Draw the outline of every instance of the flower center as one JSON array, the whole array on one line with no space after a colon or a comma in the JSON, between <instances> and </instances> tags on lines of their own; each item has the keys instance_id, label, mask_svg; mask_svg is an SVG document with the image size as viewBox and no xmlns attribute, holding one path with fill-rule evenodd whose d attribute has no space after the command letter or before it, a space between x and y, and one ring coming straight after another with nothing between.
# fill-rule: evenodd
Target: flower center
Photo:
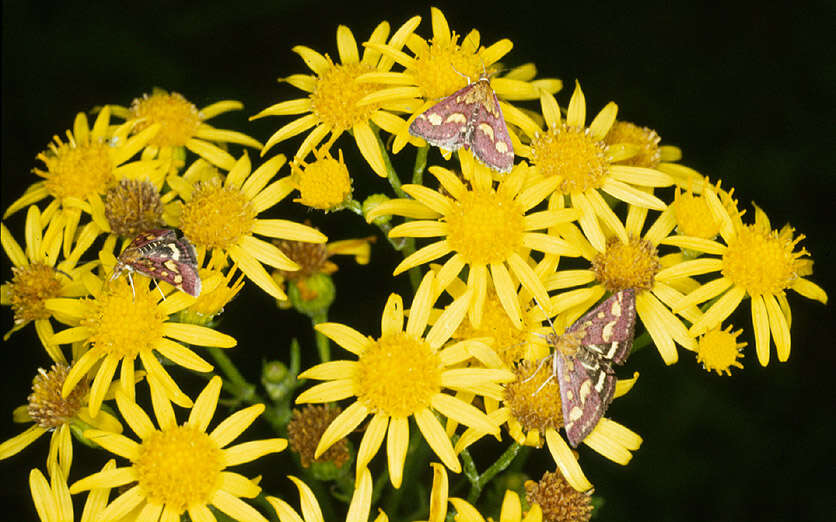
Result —
<instances>
[{"instance_id":1,"label":"flower center","mask_svg":"<svg viewBox=\"0 0 836 522\"><path fill-rule=\"evenodd\" d=\"M481 337L493 337L497 353L506 365L511 366L517 361L524 357L526 350L526 341L528 326L524 324L522 329L518 329L511 320L496 295L495 291L491 288L488 292L485 301L480 328L474 328L467 316L455 333L455 337L459 339L465 339Z\"/></svg>"},{"instance_id":2,"label":"flower center","mask_svg":"<svg viewBox=\"0 0 836 522\"><path fill-rule=\"evenodd\" d=\"M738 360L742 355L741 350L747 343L737 343L737 337L742 331L731 332L731 325L724 330L717 328L708 331L699 339L697 351L697 359L707 371L716 371L720 376L724 373L731 375L731 367L744 368Z\"/></svg>"},{"instance_id":3,"label":"flower center","mask_svg":"<svg viewBox=\"0 0 836 522\"><path fill-rule=\"evenodd\" d=\"M425 341L413 338L402 332L383 336L371 345L360 357L354 379L358 398L373 412L380 412L393 417L403 418L430 406L431 398L440 391L442 363L438 356Z\"/></svg>"},{"instance_id":4,"label":"flower center","mask_svg":"<svg viewBox=\"0 0 836 522\"><path fill-rule=\"evenodd\" d=\"M84 199L95 192L101 194L116 181L112 171L114 166L108 151L108 145L101 143L81 143L73 145L63 143L57 137L54 144L50 146L50 152L39 154L38 159L44 162L47 168L46 172L36 168L34 172L46 178L45 186L51 195L58 199L69 197Z\"/></svg>"},{"instance_id":5,"label":"flower center","mask_svg":"<svg viewBox=\"0 0 836 522\"><path fill-rule=\"evenodd\" d=\"M144 119L136 125L134 131L138 132L155 123L161 123L160 130L149 144L164 147L184 146L195 134L202 122L197 107L191 103L178 93L160 93L145 95L140 99L135 99L131 107L134 117Z\"/></svg>"},{"instance_id":6,"label":"flower center","mask_svg":"<svg viewBox=\"0 0 836 522\"><path fill-rule=\"evenodd\" d=\"M656 248L651 242L640 238L631 238L629 242L625 244L614 238L608 241L604 252L597 255L592 261L592 269L596 275L597 280L609 291L614 292L628 288L632 288L648 290L653 287L655 275L662 267Z\"/></svg>"},{"instance_id":7,"label":"flower center","mask_svg":"<svg viewBox=\"0 0 836 522\"><path fill-rule=\"evenodd\" d=\"M594 507L589 493L575 490L562 475L559 471L557 472L546 472L538 482L529 481L525 482L526 499L529 504L537 504L541 507L544 521L558 521L585 522L589 521Z\"/></svg>"},{"instance_id":8,"label":"flower center","mask_svg":"<svg viewBox=\"0 0 836 522\"><path fill-rule=\"evenodd\" d=\"M617 121L611 128L604 140L607 145L610 145L622 143L639 146L640 148L637 154L627 159L620 162L621 164L651 168L655 168L661 162L661 153L659 149L660 136L652 129L645 127L640 127L632 123L624 121Z\"/></svg>"},{"instance_id":9,"label":"flower center","mask_svg":"<svg viewBox=\"0 0 836 522\"><path fill-rule=\"evenodd\" d=\"M220 473L223 469L223 454L216 444L207 434L192 427L184 425L153 433L141 443L138 456L133 464L139 486L150 503L162 505L180 514L191 505L208 504L220 481Z\"/></svg>"},{"instance_id":10,"label":"flower center","mask_svg":"<svg viewBox=\"0 0 836 522\"><path fill-rule=\"evenodd\" d=\"M561 176L563 180L556 191L564 194L578 193L601 187L608 172L609 163L606 156L607 147L604 142L594 140L587 128L569 127L564 123L560 128L552 129L536 137L532 142L532 160L543 177Z\"/></svg>"},{"instance_id":11,"label":"flower center","mask_svg":"<svg viewBox=\"0 0 836 522\"><path fill-rule=\"evenodd\" d=\"M351 180L348 170L343 162L341 150L339 156L339 161L331 157L327 152L315 161L302 167L294 166L292 176L295 186L300 193L300 198L293 200L310 207L322 210L332 210L342 205L351 193Z\"/></svg>"},{"instance_id":12,"label":"flower center","mask_svg":"<svg viewBox=\"0 0 836 522\"><path fill-rule=\"evenodd\" d=\"M532 378L534 371L538 369L539 362L524 361L513 370L516 375L516 380L506 385L504 402L509 408L514 418L518 420L522 426L524 431L537 430L541 433L550 428L559 429L563 424L560 390L557 380L553 378L543 387L543 383L551 376L552 368L550 364L544 364Z\"/></svg>"},{"instance_id":13,"label":"flower center","mask_svg":"<svg viewBox=\"0 0 836 522\"><path fill-rule=\"evenodd\" d=\"M105 196L105 215L113 233L125 237L132 238L145 231L160 228L163 224L162 214L163 210L159 194L153 184L148 181L122 179L117 186L110 189Z\"/></svg>"},{"instance_id":14,"label":"flower center","mask_svg":"<svg viewBox=\"0 0 836 522\"><path fill-rule=\"evenodd\" d=\"M50 266L42 263L33 263L24 267L12 267L13 277L9 287L10 304L14 313L14 321L16 325L26 323L30 321L49 318L52 314L45 308L44 301L47 299L60 296L62 285L58 278L63 277Z\"/></svg>"},{"instance_id":15,"label":"flower center","mask_svg":"<svg viewBox=\"0 0 836 522\"><path fill-rule=\"evenodd\" d=\"M291 449L299 454L302 466L308 468L312 462L332 462L338 467L342 467L351 457L347 439L343 438L326 450L318 459L314 458L315 450L323 433L331 423L341 412L341 408L331 405L305 405L303 408L292 410L292 417L287 426L288 434L288 443Z\"/></svg>"},{"instance_id":16,"label":"flower center","mask_svg":"<svg viewBox=\"0 0 836 522\"><path fill-rule=\"evenodd\" d=\"M446 216L448 225L448 241L452 249L460 253L468 264L485 264L503 262L514 252L521 247L524 230L524 212L520 205L510 197L493 192L472 191L464 193L456 203L454 210Z\"/></svg>"},{"instance_id":17,"label":"flower center","mask_svg":"<svg viewBox=\"0 0 836 522\"><path fill-rule=\"evenodd\" d=\"M428 52L415 57L415 66L408 71L413 76L425 99L436 100L447 96L469 84L468 77L472 80L478 79L483 71L483 64L477 55L463 50L457 45L458 35L453 34L449 42L441 43L435 38L429 43Z\"/></svg>"},{"instance_id":18,"label":"flower center","mask_svg":"<svg viewBox=\"0 0 836 522\"><path fill-rule=\"evenodd\" d=\"M257 213L245 196L237 189L223 187L217 177L197 184L191 200L183 205L180 221L180 227L186 237L197 246L226 249L235 244L244 236L250 233Z\"/></svg>"},{"instance_id":19,"label":"flower center","mask_svg":"<svg viewBox=\"0 0 836 522\"><path fill-rule=\"evenodd\" d=\"M167 317L159 309L156 303L157 295L149 290L145 277L133 274L135 297L124 277L110 283L102 294L93 301L93 313L81 320L81 326L90 328L92 333L88 340L92 345L114 355L124 358L131 359L142 351L155 349L162 338L162 327Z\"/></svg>"},{"instance_id":20,"label":"flower center","mask_svg":"<svg viewBox=\"0 0 836 522\"><path fill-rule=\"evenodd\" d=\"M45 429L52 429L70 421L81 408L84 403L84 399L89 390L89 384L86 378L79 382L66 398L62 398L62 388L69 371L69 367L62 364L55 364L47 371L40 369L33 381L32 392L28 398L28 405L27 412L37 425Z\"/></svg>"},{"instance_id":21,"label":"flower center","mask_svg":"<svg viewBox=\"0 0 836 522\"><path fill-rule=\"evenodd\" d=\"M381 85L373 83L359 83L354 80L362 74L375 71L372 67L361 63L353 63L341 65L336 65L331 62L331 67L318 78L316 86L310 96L312 103L312 111L322 123L331 128L335 134L351 128L356 124L368 121L373 113L380 107L376 104L371 104L358 106L357 102L363 97L380 89Z\"/></svg>"},{"instance_id":22,"label":"flower center","mask_svg":"<svg viewBox=\"0 0 836 522\"><path fill-rule=\"evenodd\" d=\"M754 225L744 225L738 231L736 238L730 242L723 258L722 274L739 286L743 288L752 296L767 294L780 294L797 276L798 257L807 254L805 250L793 252L794 245L805 236L800 236L793 240L791 236Z\"/></svg>"},{"instance_id":23,"label":"flower center","mask_svg":"<svg viewBox=\"0 0 836 522\"><path fill-rule=\"evenodd\" d=\"M690 190L685 193L681 193L678 189L675 194L675 200L673 206L678 228L678 232L684 235L710 239L716 237L720 230L720 226L718 222L714 217L707 202L702 196L693 194Z\"/></svg>"}]
</instances>

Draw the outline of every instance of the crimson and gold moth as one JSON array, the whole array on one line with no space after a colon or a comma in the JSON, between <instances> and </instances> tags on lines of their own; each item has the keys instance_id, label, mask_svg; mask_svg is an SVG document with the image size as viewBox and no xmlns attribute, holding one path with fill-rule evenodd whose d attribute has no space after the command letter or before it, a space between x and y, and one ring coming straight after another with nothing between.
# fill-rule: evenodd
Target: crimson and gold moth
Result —
<instances>
[{"instance_id":1,"label":"crimson and gold moth","mask_svg":"<svg viewBox=\"0 0 836 522\"><path fill-rule=\"evenodd\" d=\"M605 413L613 398L617 380L612 367L613 363L620 365L624 363L629 355L633 342L636 313L635 290L630 288L617 292L599 304L566 329L563 335L550 334L545 338L553 348L553 376L559 384L565 433L572 447L577 447L593 430Z\"/></svg>"},{"instance_id":2,"label":"crimson and gold moth","mask_svg":"<svg viewBox=\"0 0 836 522\"><path fill-rule=\"evenodd\" d=\"M511 139L496 96L490 84L489 78L483 75L475 82L455 92L416 117L409 127L410 134L424 139L429 143L446 150L454 151L462 147L473 152L477 159L489 167L500 172L509 172L513 165L514 153Z\"/></svg>"},{"instance_id":3,"label":"crimson and gold moth","mask_svg":"<svg viewBox=\"0 0 836 522\"><path fill-rule=\"evenodd\" d=\"M197 256L194 248L186 238L178 238L175 230L152 230L139 234L119 256L110 279L116 279L123 271L127 271L130 280L130 272L137 272L157 280L165 281L178 289L196 297L200 294L201 282L198 272Z\"/></svg>"}]
</instances>

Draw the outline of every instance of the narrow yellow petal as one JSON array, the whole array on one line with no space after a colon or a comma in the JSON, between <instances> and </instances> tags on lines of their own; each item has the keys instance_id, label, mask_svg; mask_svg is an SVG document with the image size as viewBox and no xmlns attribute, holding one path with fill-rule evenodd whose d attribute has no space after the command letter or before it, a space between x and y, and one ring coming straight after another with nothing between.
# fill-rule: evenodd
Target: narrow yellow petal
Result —
<instances>
[{"instance_id":1,"label":"narrow yellow petal","mask_svg":"<svg viewBox=\"0 0 836 522\"><path fill-rule=\"evenodd\" d=\"M169 339L163 338L156 345L155 350L176 364L195 371L202 372L207 372L212 371L213 367L210 363L182 345Z\"/></svg>"},{"instance_id":2,"label":"narrow yellow petal","mask_svg":"<svg viewBox=\"0 0 836 522\"><path fill-rule=\"evenodd\" d=\"M350 520L367 521L369 516L371 506L372 494L372 482L371 473L365 468L360 474L360 477L355 485L355 489L352 495L347 515L345 520Z\"/></svg>"},{"instance_id":3,"label":"narrow yellow petal","mask_svg":"<svg viewBox=\"0 0 836 522\"><path fill-rule=\"evenodd\" d=\"M256 219L252 228L253 233L270 237L304 242L317 243L325 243L329 239L319 231L309 226L282 219Z\"/></svg>"},{"instance_id":4,"label":"narrow yellow petal","mask_svg":"<svg viewBox=\"0 0 836 522\"><path fill-rule=\"evenodd\" d=\"M328 60L319 53L305 46L299 45L292 48L291 50L299 55L310 69L318 76L320 76L332 68L332 66Z\"/></svg>"},{"instance_id":5,"label":"narrow yellow petal","mask_svg":"<svg viewBox=\"0 0 836 522\"><path fill-rule=\"evenodd\" d=\"M681 311L705 301L712 299L717 296L726 291L729 287L733 285L732 281L724 277L720 277L701 286L695 290L682 297L674 306L672 310L675 313L680 313Z\"/></svg>"},{"instance_id":6,"label":"narrow yellow petal","mask_svg":"<svg viewBox=\"0 0 836 522\"><path fill-rule=\"evenodd\" d=\"M457 473L461 471L461 466L455 453L451 442L440 423L433 413L429 409L425 408L413 413L416 423L424 438L442 462L452 471Z\"/></svg>"},{"instance_id":7,"label":"narrow yellow petal","mask_svg":"<svg viewBox=\"0 0 836 522\"><path fill-rule=\"evenodd\" d=\"M365 468L378 451L386 434L389 421L389 416L381 413L375 413L372 417L366 428L357 452L357 475Z\"/></svg>"},{"instance_id":8,"label":"narrow yellow petal","mask_svg":"<svg viewBox=\"0 0 836 522\"><path fill-rule=\"evenodd\" d=\"M759 363L763 366L767 366L770 358L770 328L768 314L765 303L762 296L751 296L751 312L756 343L756 351Z\"/></svg>"},{"instance_id":9,"label":"narrow yellow petal","mask_svg":"<svg viewBox=\"0 0 836 522\"><path fill-rule=\"evenodd\" d=\"M447 394L441 393L436 393L431 400L431 406L441 414L460 423L483 432L495 435L500 434L499 426L493 423L487 415L477 408L457 398Z\"/></svg>"},{"instance_id":10,"label":"narrow yellow petal","mask_svg":"<svg viewBox=\"0 0 836 522\"><path fill-rule=\"evenodd\" d=\"M373 341L367 336L348 326L338 323L332 323L321 323L316 325L315 329L345 349L356 355L361 355Z\"/></svg>"},{"instance_id":11,"label":"narrow yellow petal","mask_svg":"<svg viewBox=\"0 0 836 522\"><path fill-rule=\"evenodd\" d=\"M307 370L299 376L300 378L322 380L335 380L339 379L352 378L357 367L357 361L336 360L319 364Z\"/></svg>"},{"instance_id":12,"label":"narrow yellow petal","mask_svg":"<svg viewBox=\"0 0 836 522\"><path fill-rule=\"evenodd\" d=\"M673 245L678 247L714 255L722 255L726 252L727 247L713 240L689 236L669 236L660 241L661 244Z\"/></svg>"},{"instance_id":13,"label":"narrow yellow petal","mask_svg":"<svg viewBox=\"0 0 836 522\"><path fill-rule=\"evenodd\" d=\"M583 473L576 459L568 445L558 433L553 429L547 429L545 435L548 448L562 474L569 484L578 491L587 491L592 488L592 484L588 480Z\"/></svg>"},{"instance_id":14,"label":"narrow yellow petal","mask_svg":"<svg viewBox=\"0 0 836 522\"><path fill-rule=\"evenodd\" d=\"M274 145L308 130L319 123L319 118L314 114L307 114L288 123L281 127L269 138L261 152L262 157Z\"/></svg>"},{"instance_id":15,"label":"narrow yellow petal","mask_svg":"<svg viewBox=\"0 0 836 522\"><path fill-rule=\"evenodd\" d=\"M228 348L236 346L237 341L232 337L207 327L193 324L167 322L163 324L162 333L164 336L188 343L200 346L209 346L223 348Z\"/></svg>"},{"instance_id":16,"label":"narrow yellow petal","mask_svg":"<svg viewBox=\"0 0 836 522\"><path fill-rule=\"evenodd\" d=\"M393 417L390 420L386 442L387 452L387 461L391 484L396 488L400 488L403 476L403 468L409 441L409 431L408 418L404 417Z\"/></svg>"},{"instance_id":17,"label":"narrow yellow petal","mask_svg":"<svg viewBox=\"0 0 836 522\"><path fill-rule=\"evenodd\" d=\"M235 158L230 154L212 143L194 138L186 142L185 147L192 152L203 158L214 165L228 171L233 168L236 162Z\"/></svg>"},{"instance_id":18,"label":"narrow yellow petal","mask_svg":"<svg viewBox=\"0 0 836 522\"><path fill-rule=\"evenodd\" d=\"M404 324L404 320L403 301L400 295L392 293L388 298L381 317L381 336L391 335L402 332Z\"/></svg>"},{"instance_id":19,"label":"narrow yellow petal","mask_svg":"<svg viewBox=\"0 0 836 522\"><path fill-rule=\"evenodd\" d=\"M356 401L338 415L324 431L315 451L314 457L317 458L335 443L343 438L349 433L353 431L369 414L368 408L359 401Z\"/></svg>"},{"instance_id":20,"label":"narrow yellow petal","mask_svg":"<svg viewBox=\"0 0 836 522\"><path fill-rule=\"evenodd\" d=\"M132 467L125 467L102 471L90 475L73 483L70 489L71 494L76 494L83 491L99 488L111 488L121 486L137 480L135 472Z\"/></svg>"},{"instance_id":21,"label":"narrow yellow petal","mask_svg":"<svg viewBox=\"0 0 836 522\"><path fill-rule=\"evenodd\" d=\"M296 399L296 404L307 403L326 403L341 400L353 396L355 393L353 379L341 379L332 381L325 382L315 385L298 395Z\"/></svg>"},{"instance_id":22,"label":"narrow yellow petal","mask_svg":"<svg viewBox=\"0 0 836 522\"><path fill-rule=\"evenodd\" d=\"M522 314L518 296L516 290L516 284L512 280L510 275L504 263L491 263L490 268L491 275L495 290L502 306L512 323L516 328L521 329L523 324L522 319Z\"/></svg>"},{"instance_id":23,"label":"narrow yellow petal","mask_svg":"<svg viewBox=\"0 0 836 522\"><path fill-rule=\"evenodd\" d=\"M569 103L566 120L568 126L584 128L586 119L586 107L585 98L578 81L575 81L575 89Z\"/></svg>"},{"instance_id":24,"label":"narrow yellow petal","mask_svg":"<svg viewBox=\"0 0 836 522\"><path fill-rule=\"evenodd\" d=\"M389 233L389 238L406 237L423 237L421 238L443 236L448 235L448 227L446 223L437 221L416 220L403 223L392 228Z\"/></svg>"},{"instance_id":25,"label":"narrow yellow petal","mask_svg":"<svg viewBox=\"0 0 836 522\"><path fill-rule=\"evenodd\" d=\"M122 435L107 432L99 430L84 430L84 437L94 442L110 452L130 460L135 460L139 455L140 444Z\"/></svg>"},{"instance_id":26,"label":"narrow yellow petal","mask_svg":"<svg viewBox=\"0 0 836 522\"><path fill-rule=\"evenodd\" d=\"M541 111L546 123L548 129L559 129L561 126L561 115L559 106L554 96L548 92L542 91L540 93L540 99Z\"/></svg>"},{"instance_id":27,"label":"narrow yellow petal","mask_svg":"<svg viewBox=\"0 0 836 522\"><path fill-rule=\"evenodd\" d=\"M222 489L217 489L210 500L211 504L234 520L244 520L252 522L267 522L269 521L253 507L227 492Z\"/></svg>"},{"instance_id":28,"label":"narrow yellow petal","mask_svg":"<svg viewBox=\"0 0 836 522\"><path fill-rule=\"evenodd\" d=\"M604 180L601 189L610 195L620 200L633 205L660 211L665 209L667 205L659 198L649 193L645 192L625 183L610 178Z\"/></svg>"},{"instance_id":29,"label":"narrow yellow petal","mask_svg":"<svg viewBox=\"0 0 836 522\"><path fill-rule=\"evenodd\" d=\"M616 119L618 111L618 107L615 103L611 101L598 113L589 126L590 134L593 139L597 141L602 141L609 132Z\"/></svg>"},{"instance_id":30,"label":"narrow yellow petal","mask_svg":"<svg viewBox=\"0 0 836 522\"><path fill-rule=\"evenodd\" d=\"M36 440L48 430L36 425L32 425L27 430L1 443L0 444L0 461L8 458L18 453Z\"/></svg>"},{"instance_id":31,"label":"narrow yellow petal","mask_svg":"<svg viewBox=\"0 0 836 522\"><path fill-rule=\"evenodd\" d=\"M255 460L267 454L281 452L287 447L287 440L280 438L273 438L242 443L222 450L224 457L225 468Z\"/></svg>"},{"instance_id":32,"label":"narrow yellow petal","mask_svg":"<svg viewBox=\"0 0 836 522\"><path fill-rule=\"evenodd\" d=\"M397 275L416 266L432 261L451 252L452 249L446 240L441 240L423 247L407 257L393 270L393 275Z\"/></svg>"},{"instance_id":33,"label":"narrow yellow petal","mask_svg":"<svg viewBox=\"0 0 836 522\"><path fill-rule=\"evenodd\" d=\"M293 481L299 491L301 508L303 516L306 522L323 522L323 515L318 504L318 502L309 486L297 478L289 474L288 478Z\"/></svg>"},{"instance_id":34,"label":"narrow yellow petal","mask_svg":"<svg viewBox=\"0 0 836 522\"><path fill-rule=\"evenodd\" d=\"M381 177L387 177L387 169L383 157L380 144L377 137L368 122L364 121L355 124L353 130L355 140L361 153L371 167L373 171Z\"/></svg>"},{"instance_id":35,"label":"narrow yellow petal","mask_svg":"<svg viewBox=\"0 0 836 522\"><path fill-rule=\"evenodd\" d=\"M247 235L239 240L238 246L260 262L282 270L293 270L297 269L297 264L286 255L275 245L255 237L251 235Z\"/></svg>"},{"instance_id":36,"label":"narrow yellow petal","mask_svg":"<svg viewBox=\"0 0 836 522\"><path fill-rule=\"evenodd\" d=\"M453 212L454 208L450 199L436 191L420 185L406 184L401 187L406 193L436 212L443 215L447 215Z\"/></svg>"},{"instance_id":37,"label":"narrow yellow petal","mask_svg":"<svg viewBox=\"0 0 836 522\"><path fill-rule=\"evenodd\" d=\"M220 472L220 483L219 488L237 497L250 498L254 498L261 492L261 488L253 481L237 473L225 471Z\"/></svg>"},{"instance_id":38,"label":"narrow yellow petal","mask_svg":"<svg viewBox=\"0 0 836 522\"><path fill-rule=\"evenodd\" d=\"M447 342L460 325L466 314L472 298L472 293L466 292L447 307L437 319L425 337L426 341L432 349L437 350Z\"/></svg>"},{"instance_id":39,"label":"narrow yellow petal","mask_svg":"<svg viewBox=\"0 0 836 522\"><path fill-rule=\"evenodd\" d=\"M229 250L230 257L238 264L240 270L253 282L263 290L273 297L280 300L286 300L287 296L279 287L276 282L267 272L261 263L248 253L237 245L233 245ZM299 269L297 265L294 269Z\"/></svg>"},{"instance_id":40,"label":"narrow yellow petal","mask_svg":"<svg viewBox=\"0 0 836 522\"><path fill-rule=\"evenodd\" d=\"M415 294L409 316L407 322L405 333L409 336L416 338L423 336L425 330L428 322L434 299L433 285L435 276L433 271L429 271L423 277Z\"/></svg>"},{"instance_id":41,"label":"narrow yellow petal","mask_svg":"<svg viewBox=\"0 0 836 522\"><path fill-rule=\"evenodd\" d=\"M202 432L205 432L215 412L222 384L222 379L218 376L214 376L204 388L195 401L186 424Z\"/></svg>"},{"instance_id":42,"label":"narrow yellow petal","mask_svg":"<svg viewBox=\"0 0 836 522\"><path fill-rule=\"evenodd\" d=\"M732 286L729 290L713 303L709 309L705 311L703 316L698 322L693 324L688 332L692 335L697 336L703 334L709 329L720 325L738 306L746 294L746 290L738 286ZM768 344L768 337L766 341Z\"/></svg>"},{"instance_id":43,"label":"narrow yellow petal","mask_svg":"<svg viewBox=\"0 0 836 522\"><path fill-rule=\"evenodd\" d=\"M223 420L208 436L215 441L219 448L223 448L234 440L260 416L265 409L264 404L256 404L234 413Z\"/></svg>"}]
</instances>

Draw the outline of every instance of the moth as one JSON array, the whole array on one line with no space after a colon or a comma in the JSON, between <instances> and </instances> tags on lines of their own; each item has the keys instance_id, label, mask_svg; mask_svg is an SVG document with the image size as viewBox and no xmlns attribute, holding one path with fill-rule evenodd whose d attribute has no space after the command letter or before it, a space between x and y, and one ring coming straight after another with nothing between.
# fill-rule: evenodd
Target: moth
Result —
<instances>
[{"instance_id":1,"label":"moth","mask_svg":"<svg viewBox=\"0 0 836 522\"><path fill-rule=\"evenodd\" d=\"M500 172L509 172L513 165L514 153L511 139L496 96L486 75L482 75L479 80L455 92L416 117L409 127L410 134L424 139L429 143L446 150L455 151L462 147L473 152L477 159L489 167Z\"/></svg>"},{"instance_id":2,"label":"moth","mask_svg":"<svg viewBox=\"0 0 836 522\"><path fill-rule=\"evenodd\" d=\"M132 272L138 272L155 280L163 280L178 289L196 297L200 294L201 282L198 272L197 256L193 245L184 238L178 238L174 230L151 230L138 235L119 256L110 279L115 280L122 272L126 272L133 292Z\"/></svg>"},{"instance_id":3,"label":"moth","mask_svg":"<svg viewBox=\"0 0 836 522\"><path fill-rule=\"evenodd\" d=\"M543 384L554 378L559 384L565 433L571 447L577 447L593 430L605 413L613 398L617 381L612 364L623 365L630 353L634 336L636 313L635 289L629 288L616 292L572 324L561 336L554 332L546 336L547 343L553 347L552 360L552 374Z\"/></svg>"}]
</instances>

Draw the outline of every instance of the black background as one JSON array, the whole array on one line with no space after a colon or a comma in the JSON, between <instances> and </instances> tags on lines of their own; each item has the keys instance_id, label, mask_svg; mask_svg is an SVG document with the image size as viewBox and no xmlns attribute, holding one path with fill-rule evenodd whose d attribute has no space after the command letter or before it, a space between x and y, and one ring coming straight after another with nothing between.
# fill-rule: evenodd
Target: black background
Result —
<instances>
[{"instance_id":1,"label":"black background","mask_svg":"<svg viewBox=\"0 0 836 522\"><path fill-rule=\"evenodd\" d=\"M802 243L816 260L814 281L833 294L833 253L834 113L833 2L791 4L742 3L720 8L691 3L479 2L441 4L452 29L461 34L479 28L484 45L508 36L515 48L503 61L508 67L534 60L542 77L560 77L566 86L556 97L565 107L576 78L582 82L591 119L610 99L619 103L619 118L655 128L665 143L682 147L685 163L735 188L742 207L760 204L777 228L788 221L808 238ZM106 103L129 104L131 99L156 86L179 92L200 107L222 99L240 99L246 109L211 120L211 125L245 132L264 142L287 118L267 118L250 124L245 118L278 101L300 97L299 91L275 82L277 77L309 71L290 48L300 43L336 57L336 25L347 24L361 43L384 18L395 28L416 13L424 18L418 34L431 35L429 5L398 2L237 2L49 3L3 2L2 99L2 208L6 208L36 177L30 173L36 156L54 136L71 127L75 113ZM748 303L733 317L749 343L743 369L729 378L705 373L684 350L677 365L665 369L656 351L643 350L629 364L643 374L628 400L618 401L608 414L644 436L644 444L627 468L616 465L583 448L583 468L606 502L600 520L826 520L834 514L834 330L830 308L789 293L793 314L791 358L764 368L756 362ZM230 305L220 328L240 340L230 355L254 381L263 358L285 359L290 338L297 335L310 351L314 342L306 319L292 311L276 312L272 300L250 283L241 297ZM330 317L372 335L379 333L379 315L389 291L407 292L406 277L389 277L398 257L380 240L366 268L345 261L335 278L339 294ZM10 422L12 409L25 401L32 374L49 363L30 326L3 345L0 362L4 369L0 441L22 431ZM45 436L18 456L0 463L2 504L23 519L35 518L26 481L30 468L43 465L48 443ZM311 220L334 240L372 234L354 215L311 212L286 200L268 215ZM359 197L388 190L363 164L352 141L341 140ZM285 474L293 472L280 457L268 457L238 471L265 474L263 485L270 492L288 493ZM78 479L102 464L101 455L78 449L72 475ZM24 210L6 221L18 241L22 241ZM258 422L241 440L270 436ZM531 462L532 476L547 469L549 458ZM293 154L299 138L270 151ZM173 372L189 391L200 382ZM3 255L2 280L10 279L9 260ZM11 327L11 313L3 310L2 331ZM295 493L282 496L297 506Z\"/></svg>"}]
</instances>

